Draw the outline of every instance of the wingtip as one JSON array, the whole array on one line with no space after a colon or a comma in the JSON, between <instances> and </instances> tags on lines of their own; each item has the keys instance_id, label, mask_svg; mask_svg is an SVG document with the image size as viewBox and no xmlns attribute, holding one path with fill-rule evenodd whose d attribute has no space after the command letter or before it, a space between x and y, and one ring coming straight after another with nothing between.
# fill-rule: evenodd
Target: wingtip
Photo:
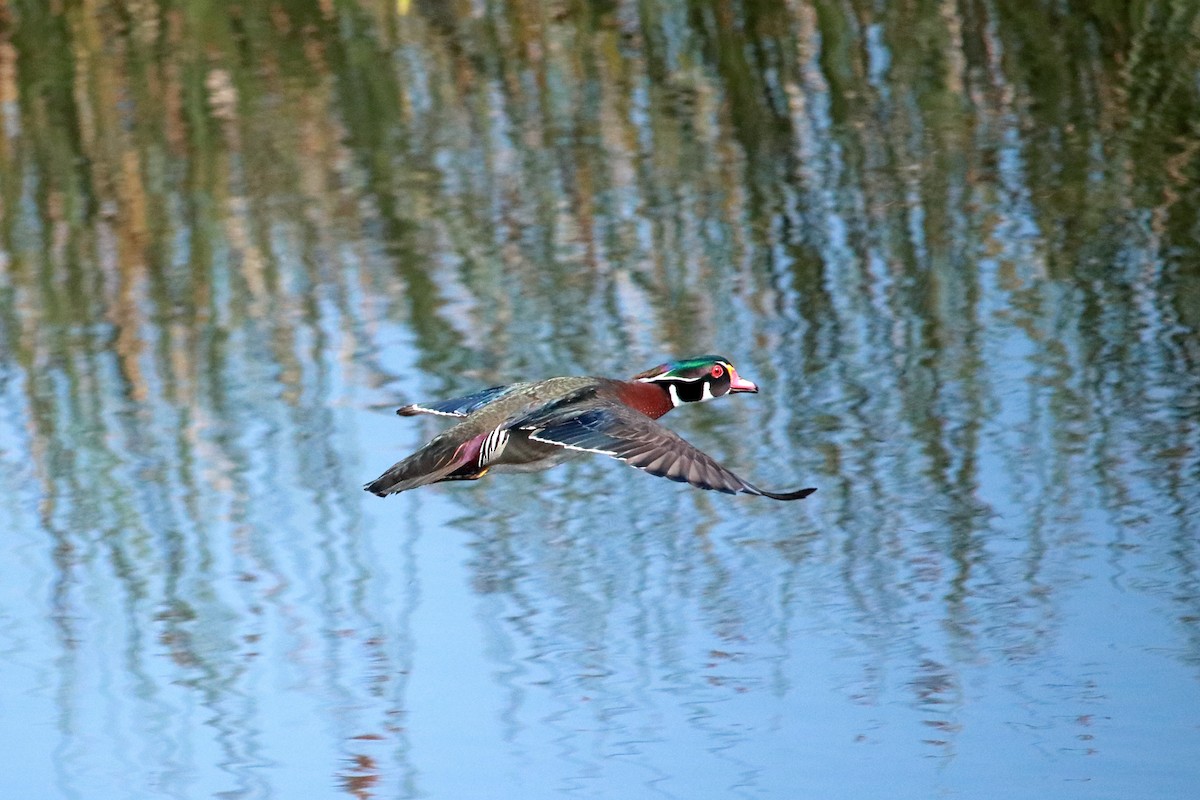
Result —
<instances>
[{"instance_id":1,"label":"wingtip","mask_svg":"<svg viewBox=\"0 0 1200 800\"><path fill-rule=\"evenodd\" d=\"M397 409L395 413L400 416L414 416L420 414L421 412L414 403Z\"/></svg>"},{"instance_id":2,"label":"wingtip","mask_svg":"<svg viewBox=\"0 0 1200 800\"><path fill-rule=\"evenodd\" d=\"M784 501L789 501L803 499L817 491L817 487L809 487L790 492L771 492L763 490L758 490L761 495L774 499Z\"/></svg>"}]
</instances>

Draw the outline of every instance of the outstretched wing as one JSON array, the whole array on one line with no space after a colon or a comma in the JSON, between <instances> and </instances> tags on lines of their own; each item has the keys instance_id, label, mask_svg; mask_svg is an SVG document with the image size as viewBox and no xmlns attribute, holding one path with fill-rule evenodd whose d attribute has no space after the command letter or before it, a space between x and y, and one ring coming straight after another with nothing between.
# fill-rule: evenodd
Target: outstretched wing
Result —
<instances>
[{"instance_id":1,"label":"outstretched wing","mask_svg":"<svg viewBox=\"0 0 1200 800\"><path fill-rule=\"evenodd\" d=\"M779 500L793 500L808 497L816 488L806 488L791 492L772 492L760 489L742 479L675 433L635 410L621 406L551 410L547 413L534 413L513 425L529 430L530 440L553 444L565 448L608 455L649 473L705 489L764 496Z\"/></svg>"},{"instance_id":2,"label":"outstretched wing","mask_svg":"<svg viewBox=\"0 0 1200 800\"><path fill-rule=\"evenodd\" d=\"M396 413L402 416L409 416L424 414L458 417L463 417L518 388L523 384L511 384L492 387L468 395L440 401L416 403L399 408Z\"/></svg>"}]
</instances>

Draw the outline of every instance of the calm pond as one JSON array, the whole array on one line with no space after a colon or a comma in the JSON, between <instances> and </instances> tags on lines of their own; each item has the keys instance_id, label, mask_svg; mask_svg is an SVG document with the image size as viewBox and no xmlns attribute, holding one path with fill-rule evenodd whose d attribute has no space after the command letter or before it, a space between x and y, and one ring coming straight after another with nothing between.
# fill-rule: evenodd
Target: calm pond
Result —
<instances>
[{"instance_id":1,"label":"calm pond","mask_svg":"<svg viewBox=\"0 0 1200 800\"><path fill-rule=\"evenodd\" d=\"M1195 798L1200 783L1200 5L1190 0L1025 0L867 1L210 0L0 2L0 743L3 798L780 798ZM592 455L548 471L427 487L380 500L361 486L446 426L436 417L397 418L395 407L513 381L564 375L630 376L673 357L724 354L761 390L673 412L663 423L764 488L818 487L801 503L698 491Z\"/></svg>"}]
</instances>

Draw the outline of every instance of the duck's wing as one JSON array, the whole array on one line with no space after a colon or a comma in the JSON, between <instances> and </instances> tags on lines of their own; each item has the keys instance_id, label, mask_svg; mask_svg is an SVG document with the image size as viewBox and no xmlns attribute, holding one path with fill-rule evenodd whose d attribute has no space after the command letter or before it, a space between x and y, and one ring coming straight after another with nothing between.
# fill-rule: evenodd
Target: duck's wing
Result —
<instances>
[{"instance_id":1,"label":"duck's wing","mask_svg":"<svg viewBox=\"0 0 1200 800\"><path fill-rule=\"evenodd\" d=\"M426 414L456 417L463 417L523 386L523 384L512 384L492 387L467 395L439 401L415 403L397 409L396 414L403 416Z\"/></svg>"},{"instance_id":2,"label":"duck's wing","mask_svg":"<svg viewBox=\"0 0 1200 800\"><path fill-rule=\"evenodd\" d=\"M552 408L531 414L512 425L529 431L529 439L569 449L608 455L654 475L689 484L702 489L764 496L779 500L799 500L814 492L815 487L788 492L772 492L761 489L744 480L672 431L641 413L622 405L582 407Z\"/></svg>"}]
</instances>

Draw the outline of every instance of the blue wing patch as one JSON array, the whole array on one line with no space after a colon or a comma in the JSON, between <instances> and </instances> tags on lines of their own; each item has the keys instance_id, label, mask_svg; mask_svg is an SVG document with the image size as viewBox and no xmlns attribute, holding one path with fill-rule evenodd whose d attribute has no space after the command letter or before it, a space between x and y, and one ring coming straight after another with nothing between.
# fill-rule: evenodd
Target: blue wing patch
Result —
<instances>
[{"instance_id":1,"label":"blue wing patch","mask_svg":"<svg viewBox=\"0 0 1200 800\"><path fill-rule=\"evenodd\" d=\"M457 417L464 417L503 396L516 388L517 384L491 387L468 395L440 401L416 403L397 409L397 414L403 416L411 416L421 414L428 414Z\"/></svg>"},{"instance_id":2,"label":"blue wing patch","mask_svg":"<svg viewBox=\"0 0 1200 800\"><path fill-rule=\"evenodd\" d=\"M628 443L616 436L610 435L608 431L621 424L607 409L591 409L566 419L555 420L544 428L540 426L532 427L529 439L557 445L570 449L615 456L622 452L622 447Z\"/></svg>"}]
</instances>

